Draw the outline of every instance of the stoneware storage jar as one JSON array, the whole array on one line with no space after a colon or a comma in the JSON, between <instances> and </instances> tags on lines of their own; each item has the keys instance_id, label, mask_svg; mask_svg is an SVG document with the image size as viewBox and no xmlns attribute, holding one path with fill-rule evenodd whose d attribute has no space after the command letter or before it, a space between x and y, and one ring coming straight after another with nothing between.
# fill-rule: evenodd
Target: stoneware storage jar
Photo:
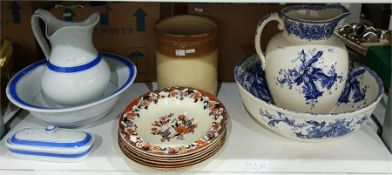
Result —
<instances>
[{"instance_id":1,"label":"stoneware storage jar","mask_svg":"<svg viewBox=\"0 0 392 175\"><path fill-rule=\"evenodd\" d=\"M110 70L108 65L101 57L93 45L92 40L92 33L94 26L99 22L99 14L95 13L82 22L65 22L59 20L46 10L37 9L32 16L31 21L33 32L47 59L47 65L42 76L41 83L42 89L45 96L50 101L63 105L74 106L93 101L100 96L101 96L108 84L110 77ZM45 22L46 28L45 36L41 31L39 23L39 18ZM46 40L47 38L50 43L50 47Z\"/></svg>"},{"instance_id":2,"label":"stoneware storage jar","mask_svg":"<svg viewBox=\"0 0 392 175\"><path fill-rule=\"evenodd\" d=\"M218 54L217 43L217 33L218 25L216 20L210 17L191 15L180 15L163 19L156 24L157 48L156 54L157 68L157 79L159 87L166 87L179 86L197 88L216 95L217 87L217 58Z\"/></svg>"},{"instance_id":3,"label":"stoneware storage jar","mask_svg":"<svg viewBox=\"0 0 392 175\"><path fill-rule=\"evenodd\" d=\"M330 112L335 105L342 92L347 79L348 69L348 54L345 45L337 38L332 34L339 21L349 14L349 11L341 5L334 4L332 5L299 5L289 6L281 10L281 16L277 13L271 13L260 20L255 38L255 45L257 53L261 60L261 64L262 68L265 72L269 88L274 101L278 106L296 111L305 112ZM269 41L265 55L261 50L260 45L260 39L262 31L265 25L272 21L278 21L278 28L283 31L276 35Z\"/></svg>"}]
</instances>

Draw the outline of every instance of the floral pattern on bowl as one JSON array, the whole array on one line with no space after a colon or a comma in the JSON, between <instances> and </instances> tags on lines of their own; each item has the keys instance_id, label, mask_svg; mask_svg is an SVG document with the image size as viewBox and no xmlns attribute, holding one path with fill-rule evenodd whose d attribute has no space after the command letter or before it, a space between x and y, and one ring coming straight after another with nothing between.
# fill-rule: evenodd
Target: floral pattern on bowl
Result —
<instances>
[{"instance_id":1,"label":"floral pattern on bowl","mask_svg":"<svg viewBox=\"0 0 392 175\"><path fill-rule=\"evenodd\" d=\"M147 93L132 101L125 110L120 118L120 134L124 136L130 144L147 152L159 155L174 155L183 154L203 147L214 141L218 137L225 131L227 119L225 107L217 98L201 90L190 88L181 88L174 87L172 88L167 88ZM194 114L199 115L189 115L186 113L192 113L191 109L195 110ZM175 107L170 109L164 105L173 106ZM176 112L165 113L167 110Z\"/></svg>"},{"instance_id":2,"label":"floral pattern on bowl","mask_svg":"<svg viewBox=\"0 0 392 175\"><path fill-rule=\"evenodd\" d=\"M297 112L288 110L275 105L269 92L266 80L260 66L260 62L257 55L252 55L236 65L234 72L235 79L239 89L244 105L252 116L261 123L279 134L296 140L307 141L319 141L344 136L349 134L363 126L369 118L378 102L382 99L383 85L377 74L368 68L363 66L351 66L347 82L345 88L336 105L332 113L313 113Z\"/></svg>"},{"instance_id":3,"label":"floral pattern on bowl","mask_svg":"<svg viewBox=\"0 0 392 175\"><path fill-rule=\"evenodd\" d=\"M257 98L258 98L268 103L273 103L272 99L265 77L264 71L260 71L261 69L261 62L256 55L252 55L250 58L245 61L242 61L238 64L242 66L236 66L234 72L235 80L245 89L251 94Z\"/></svg>"},{"instance_id":4,"label":"floral pattern on bowl","mask_svg":"<svg viewBox=\"0 0 392 175\"><path fill-rule=\"evenodd\" d=\"M161 142L169 141L172 139L185 140L184 135L194 133L194 131L197 127L197 124L194 123L194 119L192 118L189 119L186 115L182 114L175 117L174 113L170 113L170 114L162 116L157 120L152 123L151 134L156 135L160 135L161 137Z\"/></svg>"}]
</instances>

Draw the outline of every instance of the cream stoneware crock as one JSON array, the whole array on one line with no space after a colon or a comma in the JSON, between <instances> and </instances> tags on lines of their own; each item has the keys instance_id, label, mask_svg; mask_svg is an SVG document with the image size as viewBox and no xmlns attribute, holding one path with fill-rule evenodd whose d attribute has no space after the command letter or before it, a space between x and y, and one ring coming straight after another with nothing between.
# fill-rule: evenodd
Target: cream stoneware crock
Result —
<instances>
[{"instance_id":1,"label":"cream stoneware crock","mask_svg":"<svg viewBox=\"0 0 392 175\"><path fill-rule=\"evenodd\" d=\"M278 106L292 110L302 112L313 112L315 113L332 111L342 92L347 79L348 69L348 54L345 45L337 38L332 34L339 21L349 14L349 11L341 5L334 4L332 5L299 5L289 6L281 10L281 16L277 13L271 13L260 20L255 38L255 43L256 51L261 61L262 68L265 72L269 88L274 101ZM272 21L278 21L278 28L282 31L274 36L269 42L265 54L262 51L260 45L260 36L265 25Z\"/></svg>"}]
</instances>

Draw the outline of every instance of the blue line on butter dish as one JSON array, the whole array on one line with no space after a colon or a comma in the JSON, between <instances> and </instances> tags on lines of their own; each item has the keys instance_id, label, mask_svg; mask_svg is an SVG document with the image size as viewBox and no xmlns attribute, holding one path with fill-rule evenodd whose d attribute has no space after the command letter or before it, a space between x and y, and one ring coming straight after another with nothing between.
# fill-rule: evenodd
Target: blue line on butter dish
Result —
<instances>
[{"instance_id":1,"label":"blue line on butter dish","mask_svg":"<svg viewBox=\"0 0 392 175\"><path fill-rule=\"evenodd\" d=\"M14 134L10 139L10 143L16 144L19 145L38 146L49 147L54 147L69 148L73 148L80 147L84 146L91 141L92 137L91 135L86 133L86 137L82 140L78 142L61 143L51 142L39 141L23 140L17 139Z\"/></svg>"},{"instance_id":2,"label":"blue line on butter dish","mask_svg":"<svg viewBox=\"0 0 392 175\"><path fill-rule=\"evenodd\" d=\"M68 154L52 153L40 152L28 151L12 149L10 148L9 150L14 153L18 154L29 155L37 156L48 157L66 158L77 158L82 157L88 154L92 149L92 147L90 147L87 151L79 153L73 154Z\"/></svg>"}]
</instances>

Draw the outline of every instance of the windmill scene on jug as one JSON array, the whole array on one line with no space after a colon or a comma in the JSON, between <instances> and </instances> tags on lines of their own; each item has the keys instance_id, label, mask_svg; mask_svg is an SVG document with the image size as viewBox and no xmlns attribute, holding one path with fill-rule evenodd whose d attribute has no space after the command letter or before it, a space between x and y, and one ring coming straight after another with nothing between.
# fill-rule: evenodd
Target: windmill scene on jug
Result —
<instances>
[{"instance_id":1,"label":"windmill scene on jug","mask_svg":"<svg viewBox=\"0 0 392 175\"><path fill-rule=\"evenodd\" d=\"M301 92L303 93L304 97L310 105L314 105L318 98L323 95L326 90L330 94L331 94L330 90L337 81L342 81L342 76L337 74L335 67L336 63L331 65L328 72L324 72L322 68L317 67L317 62L322 62L323 58L323 51L313 49L306 52L302 50L295 59L291 60L296 63L299 62L298 66L292 69L280 69L279 74L282 76L277 78L277 83L282 87L286 84L291 90L294 85L301 86Z\"/></svg>"},{"instance_id":2,"label":"windmill scene on jug","mask_svg":"<svg viewBox=\"0 0 392 175\"><path fill-rule=\"evenodd\" d=\"M360 83L358 79L362 78L362 75L367 71L364 69L360 69L358 70L352 71L348 77L347 82L345 86L344 90L338 101L340 103L349 103L350 101L350 96L352 93L352 99L354 102L355 103L364 100L364 103L366 103L365 96L368 86L365 86L361 88Z\"/></svg>"}]
</instances>

